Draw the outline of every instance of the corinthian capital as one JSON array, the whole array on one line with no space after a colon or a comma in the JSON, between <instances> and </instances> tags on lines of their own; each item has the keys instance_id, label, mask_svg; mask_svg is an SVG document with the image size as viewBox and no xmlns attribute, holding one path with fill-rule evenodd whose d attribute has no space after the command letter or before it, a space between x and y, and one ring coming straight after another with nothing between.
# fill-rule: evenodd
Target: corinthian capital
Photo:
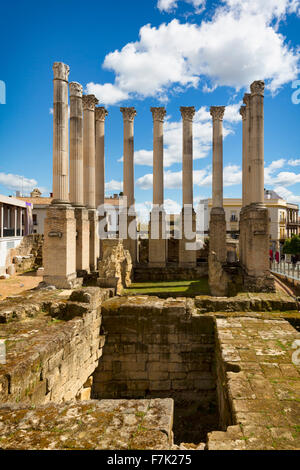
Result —
<instances>
[{"instance_id":1,"label":"corinthian capital","mask_svg":"<svg viewBox=\"0 0 300 470\"><path fill-rule=\"evenodd\" d=\"M121 107L120 110L122 112L124 121L133 121L135 116L136 116L136 111L134 107Z\"/></svg>"},{"instance_id":2,"label":"corinthian capital","mask_svg":"<svg viewBox=\"0 0 300 470\"><path fill-rule=\"evenodd\" d=\"M166 115L166 111L164 107L151 107L150 109L153 117L153 121L162 121L163 123L164 119L165 115Z\"/></svg>"},{"instance_id":3,"label":"corinthian capital","mask_svg":"<svg viewBox=\"0 0 300 470\"><path fill-rule=\"evenodd\" d=\"M214 122L214 120L218 120L222 121L224 116L225 108L225 106L212 106L210 109L210 113L213 119Z\"/></svg>"},{"instance_id":4,"label":"corinthian capital","mask_svg":"<svg viewBox=\"0 0 300 470\"><path fill-rule=\"evenodd\" d=\"M103 122L105 121L105 117L108 115L108 111L103 107L99 107L95 108L95 120L103 121Z\"/></svg>"},{"instance_id":5,"label":"corinthian capital","mask_svg":"<svg viewBox=\"0 0 300 470\"><path fill-rule=\"evenodd\" d=\"M242 117L243 120L247 119L246 118L246 106L241 106L239 112Z\"/></svg>"},{"instance_id":6,"label":"corinthian capital","mask_svg":"<svg viewBox=\"0 0 300 470\"><path fill-rule=\"evenodd\" d=\"M264 91L265 85L264 81L258 80L259 81L254 81L250 86L251 94L254 95L264 96Z\"/></svg>"},{"instance_id":7,"label":"corinthian capital","mask_svg":"<svg viewBox=\"0 0 300 470\"><path fill-rule=\"evenodd\" d=\"M193 121L193 118L195 114L195 107L193 106L191 107L180 107L180 109L181 115L183 120Z\"/></svg>"},{"instance_id":8,"label":"corinthian capital","mask_svg":"<svg viewBox=\"0 0 300 470\"><path fill-rule=\"evenodd\" d=\"M98 103L99 102L94 95L83 95L83 110L86 110L95 111L95 107Z\"/></svg>"},{"instance_id":9,"label":"corinthian capital","mask_svg":"<svg viewBox=\"0 0 300 470\"><path fill-rule=\"evenodd\" d=\"M55 62L53 65L53 67L54 79L66 81L68 81L68 77L70 69L69 66L61 62Z\"/></svg>"},{"instance_id":10,"label":"corinthian capital","mask_svg":"<svg viewBox=\"0 0 300 470\"><path fill-rule=\"evenodd\" d=\"M70 98L71 96L78 97L82 97L82 93L83 89L82 85L76 82L70 82L69 84Z\"/></svg>"}]
</instances>

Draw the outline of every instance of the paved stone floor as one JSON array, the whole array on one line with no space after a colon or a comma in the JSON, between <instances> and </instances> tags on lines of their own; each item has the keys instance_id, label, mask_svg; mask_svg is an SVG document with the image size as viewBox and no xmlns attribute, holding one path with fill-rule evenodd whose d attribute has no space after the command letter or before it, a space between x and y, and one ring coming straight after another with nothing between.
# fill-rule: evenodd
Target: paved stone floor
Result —
<instances>
[{"instance_id":1,"label":"paved stone floor","mask_svg":"<svg viewBox=\"0 0 300 470\"><path fill-rule=\"evenodd\" d=\"M87 450L98 449L118 450L141 449L170 449L172 445L173 399L149 399L147 400L93 400L77 403L50 404L45 406L30 409L15 405L14 410L2 408L0 410L0 449L29 449L68 450L83 449Z\"/></svg>"},{"instance_id":2,"label":"paved stone floor","mask_svg":"<svg viewBox=\"0 0 300 470\"><path fill-rule=\"evenodd\" d=\"M228 428L226 432L213 432L208 435L208 449L274 449L300 449L300 371L299 362L300 335L287 321L278 319L266 319L242 316L228 317L216 318L217 326L217 333L223 360L227 363L235 366L235 371L239 368L241 372L227 372L229 398L232 405L232 412L236 425Z\"/></svg>"}]
</instances>

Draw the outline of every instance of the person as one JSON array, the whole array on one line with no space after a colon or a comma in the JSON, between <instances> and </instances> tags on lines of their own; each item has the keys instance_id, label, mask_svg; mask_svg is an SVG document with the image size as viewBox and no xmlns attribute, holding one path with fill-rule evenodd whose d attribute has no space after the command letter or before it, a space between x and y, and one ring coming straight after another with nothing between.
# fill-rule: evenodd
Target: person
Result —
<instances>
[{"instance_id":1,"label":"person","mask_svg":"<svg viewBox=\"0 0 300 470\"><path fill-rule=\"evenodd\" d=\"M275 255L275 259L278 264L279 262L280 256L278 251L276 251Z\"/></svg>"}]
</instances>

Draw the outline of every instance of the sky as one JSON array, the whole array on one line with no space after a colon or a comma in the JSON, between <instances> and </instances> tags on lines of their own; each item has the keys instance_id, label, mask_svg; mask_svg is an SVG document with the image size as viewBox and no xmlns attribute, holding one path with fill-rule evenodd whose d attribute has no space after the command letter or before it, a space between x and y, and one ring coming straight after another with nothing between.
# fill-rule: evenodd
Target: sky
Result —
<instances>
[{"instance_id":1,"label":"sky","mask_svg":"<svg viewBox=\"0 0 300 470\"><path fill-rule=\"evenodd\" d=\"M168 212L179 212L181 208L182 129L180 106L195 106L194 131L194 203L211 196L212 147L212 127L209 106L226 105L224 124L224 197L241 197L242 123L239 111L244 94L254 80L265 79L265 188L274 190L290 202L300 203L300 81L299 62L300 0L133 0L89 1L87 5L76 0L17 1L2 2L0 21L1 54L0 69L0 194L10 195L21 189L26 195L37 186L46 197L52 189L52 123L53 62L62 61L70 66L69 81L81 82L85 92L96 94L100 105L107 107L109 114L106 119L105 142L106 162L105 175L107 196L122 191L123 122L119 106L135 106L137 113L135 120L135 197L138 210L150 209L152 198L152 123L151 106L165 106L167 111L164 127L165 204Z\"/></svg>"}]
</instances>

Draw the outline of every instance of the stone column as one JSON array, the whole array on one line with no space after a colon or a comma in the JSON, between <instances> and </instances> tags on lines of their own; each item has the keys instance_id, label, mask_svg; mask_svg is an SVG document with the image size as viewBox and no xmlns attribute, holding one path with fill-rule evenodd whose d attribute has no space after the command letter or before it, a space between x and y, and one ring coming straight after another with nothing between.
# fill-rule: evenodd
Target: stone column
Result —
<instances>
[{"instance_id":1,"label":"stone column","mask_svg":"<svg viewBox=\"0 0 300 470\"><path fill-rule=\"evenodd\" d=\"M70 96L70 201L72 205L82 207L84 203L83 192L83 118L82 95L82 86L76 82L72 82L69 84Z\"/></svg>"},{"instance_id":2,"label":"stone column","mask_svg":"<svg viewBox=\"0 0 300 470\"><path fill-rule=\"evenodd\" d=\"M96 170L96 178L95 182L96 192L96 208L100 205L104 205L105 191L105 148L104 144L105 134L105 119L109 112L103 107L99 107L95 109L95 128L96 148L95 146L96 154L96 162L95 166Z\"/></svg>"},{"instance_id":3,"label":"stone column","mask_svg":"<svg viewBox=\"0 0 300 470\"><path fill-rule=\"evenodd\" d=\"M243 124L242 139L242 207L241 212L246 205L248 185L248 174L247 155L248 145L247 132L248 128L247 115L247 111L246 106L240 106L240 114L242 117ZM239 248L239 258L242 263L244 262L244 253L245 249L244 244L244 235L241 229L241 223L240 225Z\"/></svg>"},{"instance_id":4,"label":"stone column","mask_svg":"<svg viewBox=\"0 0 300 470\"><path fill-rule=\"evenodd\" d=\"M96 143L95 138L95 105L99 103L94 95L83 95L83 149L84 171L84 201L86 206L89 210L90 234L90 240L89 244L90 250L90 267L91 271L95 271L97 268L97 264L99 256L98 218L96 210L95 189L95 147Z\"/></svg>"},{"instance_id":5,"label":"stone column","mask_svg":"<svg viewBox=\"0 0 300 470\"><path fill-rule=\"evenodd\" d=\"M54 109L53 118L54 122L53 149L53 192L54 198L50 207L48 208L44 226L44 243L43 250L44 272L44 281L48 284L54 285L58 288L72 288L78 286L80 283L76 276L76 223L74 213L74 208L69 204L68 171L68 81L69 67L62 63L55 63L53 67L54 75Z\"/></svg>"},{"instance_id":6,"label":"stone column","mask_svg":"<svg viewBox=\"0 0 300 470\"><path fill-rule=\"evenodd\" d=\"M210 216L209 255L209 284L212 296L222 296L227 294L227 277L222 265L226 262L227 255L226 244L226 227L225 212L223 206L223 119L225 108L224 106L215 106L210 108L210 112L213 122L213 163L212 186L212 208Z\"/></svg>"},{"instance_id":7,"label":"stone column","mask_svg":"<svg viewBox=\"0 0 300 470\"><path fill-rule=\"evenodd\" d=\"M167 260L167 250L166 227L165 213L163 208L164 200L164 191L163 144L163 125L166 112L165 107L152 107L151 110L153 118L153 207L150 216L149 254L149 265L153 267L165 267Z\"/></svg>"},{"instance_id":8,"label":"stone column","mask_svg":"<svg viewBox=\"0 0 300 470\"><path fill-rule=\"evenodd\" d=\"M251 203L264 205L264 88L265 86L263 81L255 81L250 85L251 93L251 124L253 147L251 157L251 180L252 194Z\"/></svg>"},{"instance_id":9,"label":"stone column","mask_svg":"<svg viewBox=\"0 0 300 470\"><path fill-rule=\"evenodd\" d=\"M242 116L243 125L242 140L242 207L245 207L246 203L247 178L247 129L246 110L246 106L241 106L239 111L241 116Z\"/></svg>"},{"instance_id":10,"label":"stone column","mask_svg":"<svg viewBox=\"0 0 300 470\"><path fill-rule=\"evenodd\" d=\"M250 169L249 178L249 203L242 211L240 217L240 233L243 238L244 248L244 252L242 262L244 277L244 288L249 291L260 292L275 291L274 280L270 275L269 270L269 234L270 230L268 209L264 206L264 112L263 108L264 104L264 81L255 81L250 85L251 95L245 95L246 107L249 108L250 117L250 121L248 153L248 161Z\"/></svg>"},{"instance_id":11,"label":"stone column","mask_svg":"<svg viewBox=\"0 0 300 470\"><path fill-rule=\"evenodd\" d=\"M132 238L136 235L136 216L134 206L134 128L134 119L136 115L136 111L134 107L123 107L119 109L123 115L123 122L124 136L123 147L124 145L123 154L123 193L126 200L126 207L120 217L121 233L123 233L124 241L124 247L129 250L134 265L137 261L138 257L137 246L137 239ZM128 218L125 224L124 218Z\"/></svg>"},{"instance_id":12,"label":"stone column","mask_svg":"<svg viewBox=\"0 0 300 470\"><path fill-rule=\"evenodd\" d=\"M83 101L83 150L84 172L84 203L88 209L95 209L95 105L99 103L94 95L84 95L82 99Z\"/></svg>"},{"instance_id":13,"label":"stone column","mask_svg":"<svg viewBox=\"0 0 300 470\"><path fill-rule=\"evenodd\" d=\"M95 188L96 208L98 211L98 216L99 222L106 218L106 214L104 210L105 190L105 147L104 143L105 139L105 119L109 112L103 107L99 107L95 109L95 123L96 153L96 162L95 166L96 170L95 177ZM99 243L99 257L101 260L102 254L102 243L100 238Z\"/></svg>"},{"instance_id":14,"label":"stone column","mask_svg":"<svg viewBox=\"0 0 300 470\"><path fill-rule=\"evenodd\" d=\"M243 182L244 199L245 197L244 206L250 205L252 196L251 191L251 183L250 179L251 175L251 154L252 150L251 127L251 118L250 99L251 95L249 93L245 93L243 98L243 102L245 106L245 110L243 120L243 147L245 139L245 185Z\"/></svg>"},{"instance_id":15,"label":"stone column","mask_svg":"<svg viewBox=\"0 0 300 470\"><path fill-rule=\"evenodd\" d=\"M181 238L179 242L179 265L182 267L196 267L196 239L195 234L196 224L195 213L193 207L193 119L195 112L195 107L182 107L180 108L182 119L182 198L183 205L181 215Z\"/></svg>"},{"instance_id":16,"label":"stone column","mask_svg":"<svg viewBox=\"0 0 300 470\"><path fill-rule=\"evenodd\" d=\"M212 117L213 121L213 162L212 185L212 208L223 208L223 118L225 110L225 106L215 106L210 108L210 113Z\"/></svg>"},{"instance_id":17,"label":"stone column","mask_svg":"<svg viewBox=\"0 0 300 470\"><path fill-rule=\"evenodd\" d=\"M55 62L53 66L54 78L53 82L54 86L53 117L53 204L64 203L69 202L68 159L69 161L68 152L68 84L69 66L61 62Z\"/></svg>"},{"instance_id":18,"label":"stone column","mask_svg":"<svg viewBox=\"0 0 300 470\"><path fill-rule=\"evenodd\" d=\"M81 276L89 272L90 268L89 263L89 224L88 211L84 206L83 177L83 115L82 92L82 86L76 82L69 83L70 97L70 199L72 204L75 208L76 228L76 265L77 275Z\"/></svg>"}]
</instances>

